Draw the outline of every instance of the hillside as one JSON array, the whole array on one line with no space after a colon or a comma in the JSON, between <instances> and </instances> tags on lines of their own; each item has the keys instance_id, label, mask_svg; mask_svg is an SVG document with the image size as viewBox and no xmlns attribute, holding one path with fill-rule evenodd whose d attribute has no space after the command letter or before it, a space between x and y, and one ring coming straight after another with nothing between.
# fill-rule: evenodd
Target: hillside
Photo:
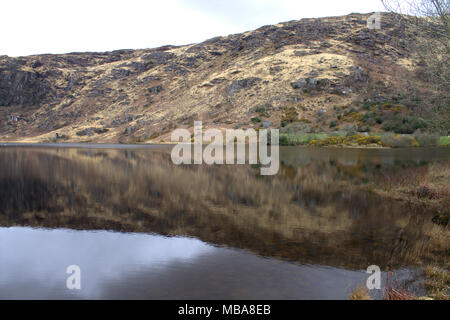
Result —
<instances>
[{"instance_id":1,"label":"hillside","mask_svg":"<svg viewBox=\"0 0 450 320\"><path fill-rule=\"evenodd\" d=\"M440 95L421 79L420 65L408 48L408 35L396 23L395 14L382 14L382 30L369 30L365 24L369 15L353 14L347 16L293 21L262 27L257 30L208 40L203 43L141 50L121 50L103 53L78 53L16 57L0 56L0 140L37 142L58 141L91 142L168 142L172 129L181 127L191 128L194 120L203 120L205 128L250 128L271 127L298 132L319 132L340 130L373 131L391 130L409 134L418 129L437 129L448 135L448 109L434 108L432 97Z\"/></svg>"}]
</instances>

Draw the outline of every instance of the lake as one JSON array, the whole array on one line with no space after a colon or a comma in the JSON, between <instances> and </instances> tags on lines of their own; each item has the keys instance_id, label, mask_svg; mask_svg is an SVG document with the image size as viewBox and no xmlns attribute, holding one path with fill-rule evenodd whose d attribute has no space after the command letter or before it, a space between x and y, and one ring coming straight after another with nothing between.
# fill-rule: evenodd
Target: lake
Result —
<instances>
[{"instance_id":1,"label":"lake","mask_svg":"<svg viewBox=\"0 0 450 320\"><path fill-rule=\"evenodd\" d=\"M378 265L383 271L392 270L399 281L407 282L417 294L424 294L423 286L416 276L421 265L416 261L427 249L428 232L433 226L431 214L410 207L401 202L386 199L361 187L371 182L377 183L398 173L426 169L429 165L450 159L450 148L410 149L360 149L280 147L280 172L274 176L261 176L257 165L213 166L173 165L170 156L171 146L87 145L80 144L31 146L9 144L0 147L0 299L347 299L352 290L367 281L367 266ZM66 286L68 265L78 265L81 270L81 290L69 290ZM373 298L382 298L382 290L372 290Z\"/></svg>"}]
</instances>

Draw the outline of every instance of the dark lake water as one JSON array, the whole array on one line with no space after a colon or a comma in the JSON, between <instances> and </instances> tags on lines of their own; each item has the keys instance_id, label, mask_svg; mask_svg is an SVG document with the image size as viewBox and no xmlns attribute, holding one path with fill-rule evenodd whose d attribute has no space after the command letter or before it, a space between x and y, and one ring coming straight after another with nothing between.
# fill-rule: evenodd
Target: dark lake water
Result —
<instances>
[{"instance_id":1,"label":"dark lake water","mask_svg":"<svg viewBox=\"0 0 450 320\"><path fill-rule=\"evenodd\" d=\"M380 184L405 173L426 170L430 165L449 160L449 148L376 150L372 149L324 149L284 147L280 150L281 168L277 176L261 176L257 166L174 166L170 158L170 147L114 146L109 145L29 146L0 146L0 299L108 299L347 299L352 289L365 282L368 276L365 271L369 265L378 265L383 270L393 270L400 280L413 279L420 265L416 260L426 251L429 232L433 227L430 215L395 201L390 201L363 190L368 183ZM66 289L66 267L77 264L81 270L81 290ZM375 290L370 293L378 299L382 293ZM422 289L419 283L413 286L420 295Z\"/></svg>"}]
</instances>

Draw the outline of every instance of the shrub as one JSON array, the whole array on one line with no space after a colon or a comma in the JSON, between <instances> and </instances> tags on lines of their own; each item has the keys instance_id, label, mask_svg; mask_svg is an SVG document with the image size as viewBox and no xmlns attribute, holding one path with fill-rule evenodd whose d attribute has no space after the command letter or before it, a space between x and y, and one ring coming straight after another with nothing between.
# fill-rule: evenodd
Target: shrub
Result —
<instances>
[{"instance_id":1,"label":"shrub","mask_svg":"<svg viewBox=\"0 0 450 320\"><path fill-rule=\"evenodd\" d=\"M361 121L366 122L372 117L372 114L369 112L367 112L362 116Z\"/></svg>"},{"instance_id":2,"label":"shrub","mask_svg":"<svg viewBox=\"0 0 450 320\"><path fill-rule=\"evenodd\" d=\"M377 124L377 123L376 119L372 118L368 118L370 119L367 119L366 124L369 126L373 126Z\"/></svg>"},{"instance_id":3,"label":"shrub","mask_svg":"<svg viewBox=\"0 0 450 320\"><path fill-rule=\"evenodd\" d=\"M380 137L380 139L383 145L386 146L392 147L395 143L395 138L393 134L385 134Z\"/></svg>"},{"instance_id":4,"label":"shrub","mask_svg":"<svg viewBox=\"0 0 450 320\"><path fill-rule=\"evenodd\" d=\"M414 191L414 193L418 199L423 199L421 198L434 199L439 198L439 194L428 186L424 185L420 186Z\"/></svg>"},{"instance_id":5,"label":"shrub","mask_svg":"<svg viewBox=\"0 0 450 320\"><path fill-rule=\"evenodd\" d=\"M347 136L347 137L356 135L356 130L353 126L352 128L348 128L344 129L345 131L345 136Z\"/></svg>"},{"instance_id":6,"label":"shrub","mask_svg":"<svg viewBox=\"0 0 450 320\"><path fill-rule=\"evenodd\" d=\"M352 112L347 113L347 111L342 118L343 121L349 122L353 122L360 121L363 117L363 115L352 111Z\"/></svg>"},{"instance_id":7,"label":"shrub","mask_svg":"<svg viewBox=\"0 0 450 320\"><path fill-rule=\"evenodd\" d=\"M333 121L331 121L329 125L329 128L333 128L337 126L338 124L339 123L335 120Z\"/></svg>"},{"instance_id":8,"label":"shrub","mask_svg":"<svg viewBox=\"0 0 450 320\"><path fill-rule=\"evenodd\" d=\"M402 116L397 115L392 118L384 121L382 128L386 131L392 131L399 134L411 134L417 130L422 129L427 127L426 121L420 118L416 117Z\"/></svg>"},{"instance_id":9,"label":"shrub","mask_svg":"<svg viewBox=\"0 0 450 320\"><path fill-rule=\"evenodd\" d=\"M439 146L440 142L440 136L436 134L416 133L415 132L414 137L418 143L421 147L426 147Z\"/></svg>"},{"instance_id":10,"label":"shrub","mask_svg":"<svg viewBox=\"0 0 450 320\"><path fill-rule=\"evenodd\" d=\"M345 145L350 146L355 145L360 146L375 145L373 144L379 145L381 144L379 136L352 135L350 136L343 137L341 136L330 136L320 140L316 139L309 142L310 145L320 146L339 145Z\"/></svg>"},{"instance_id":11,"label":"shrub","mask_svg":"<svg viewBox=\"0 0 450 320\"><path fill-rule=\"evenodd\" d=\"M257 117L253 117L252 119L251 117L251 121L255 123L257 123L261 122L261 119Z\"/></svg>"},{"instance_id":12,"label":"shrub","mask_svg":"<svg viewBox=\"0 0 450 320\"><path fill-rule=\"evenodd\" d=\"M450 137L448 136L442 136L444 137L440 137L440 145L443 146L450 146Z\"/></svg>"},{"instance_id":13,"label":"shrub","mask_svg":"<svg viewBox=\"0 0 450 320\"><path fill-rule=\"evenodd\" d=\"M395 148L417 147L419 145L415 139L411 136L405 135L401 135L385 134L380 138L383 145Z\"/></svg>"},{"instance_id":14,"label":"shrub","mask_svg":"<svg viewBox=\"0 0 450 320\"><path fill-rule=\"evenodd\" d=\"M283 146L289 145L289 141L287 136L282 134L282 135L279 136L279 144Z\"/></svg>"},{"instance_id":15,"label":"shrub","mask_svg":"<svg viewBox=\"0 0 450 320\"><path fill-rule=\"evenodd\" d=\"M371 130L369 126L363 126L359 125L357 128L357 132L370 132L370 130Z\"/></svg>"},{"instance_id":16,"label":"shrub","mask_svg":"<svg viewBox=\"0 0 450 320\"><path fill-rule=\"evenodd\" d=\"M284 114L282 120L287 122L290 123L297 121L298 121L298 113L295 107L289 107L284 109Z\"/></svg>"},{"instance_id":17,"label":"shrub","mask_svg":"<svg viewBox=\"0 0 450 320\"><path fill-rule=\"evenodd\" d=\"M445 215L437 215L432 218L432 222L438 225L447 226L449 222L449 217Z\"/></svg>"}]
</instances>

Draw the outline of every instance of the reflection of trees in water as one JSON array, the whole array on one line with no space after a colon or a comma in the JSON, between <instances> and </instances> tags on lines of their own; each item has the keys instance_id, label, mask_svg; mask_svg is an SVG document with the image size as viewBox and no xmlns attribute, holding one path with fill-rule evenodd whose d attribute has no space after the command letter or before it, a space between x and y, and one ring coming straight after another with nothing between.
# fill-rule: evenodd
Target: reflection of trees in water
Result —
<instances>
[{"instance_id":1,"label":"reflection of trees in water","mask_svg":"<svg viewBox=\"0 0 450 320\"><path fill-rule=\"evenodd\" d=\"M429 217L402 206L359 191L357 186L377 170L377 165L343 164L336 161L311 161L300 166L283 165L278 176L265 177L259 176L259 170L250 166L173 166L168 152L160 151L45 149L17 149L0 150L0 224L4 226L20 225L82 229L107 229L138 232L153 232L165 235L178 235L196 237L210 243L246 249L260 254L295 261L362 269L374 263L382 266L412 263L427 249L427 234L433 226Z\"/></svg>"}]
</instances>

